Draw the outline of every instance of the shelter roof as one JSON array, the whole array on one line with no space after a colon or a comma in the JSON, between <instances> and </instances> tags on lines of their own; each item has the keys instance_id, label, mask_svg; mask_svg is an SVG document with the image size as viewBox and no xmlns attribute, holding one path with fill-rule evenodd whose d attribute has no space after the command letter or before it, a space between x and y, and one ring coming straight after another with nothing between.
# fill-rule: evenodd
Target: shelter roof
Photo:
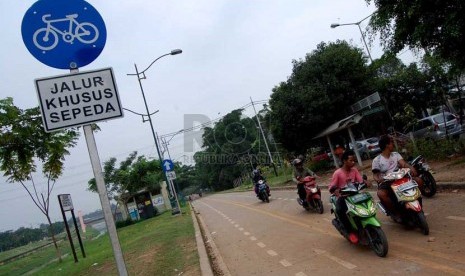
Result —
<instances>
[{"instance_id":1,"label":"shelter roof","mask_svg":"<svg viewBox=\"0 0 465 276\"><path fill-rule=\"evenodd\" d=\"M360 114L354 114L334 123L327 128L319 134L312 139L314 139L326 136L333 133L338 132L345 129L350 127L359 123L360 121L364 116Z\"/></svg>"}]
</instances>

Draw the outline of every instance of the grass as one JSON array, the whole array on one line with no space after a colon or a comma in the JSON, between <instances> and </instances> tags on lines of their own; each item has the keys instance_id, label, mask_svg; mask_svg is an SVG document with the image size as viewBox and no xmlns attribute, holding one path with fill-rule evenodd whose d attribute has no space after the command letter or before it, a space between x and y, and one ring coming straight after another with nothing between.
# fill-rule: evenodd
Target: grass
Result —
<instances>
[{"instance_id":1,"label":"grass","mask_svg":"<svg viewBox=\"0 0 465 276\"><path fill-rule=\"evenodd\" d=\"M273 171L267 172L269 173L265 176L268 184L271 188L275 187L279 187L287 185L293 185L293 183L290 184L289 181L292 181L292 168L284 168L286 169L282 169L278 170L278 176L275 176L275 175ZM253 185L251 179L247 179L242 185L235 188L231 190L228 191L232 192L236 192L247 191L253 190Z\"/></svg>"},{"instance_id":2,"label":"grass","mask_svg":"<svg viewBox=\"0 0 465 276\"><path fill-rule=\"evenodd\" d=\"M200 268L192 219L188 208L184 208L182 216L173 217L169 211L158 216L124 228L118 229L118 235L129 275L180 275L200 275ZM21 275L33 271L32 275L114 275L118 274L108 234L103 235L97 239L92 239L97 233L83 235L84 247L87 257L83 259L77 238L73 239L79 263L75 263L68 241L60 242L61 253L69 253L60 264L56 259L56 255L53 247L47 247L23 258L0 266L0 275Z\"/></svg>"}]
</instances>

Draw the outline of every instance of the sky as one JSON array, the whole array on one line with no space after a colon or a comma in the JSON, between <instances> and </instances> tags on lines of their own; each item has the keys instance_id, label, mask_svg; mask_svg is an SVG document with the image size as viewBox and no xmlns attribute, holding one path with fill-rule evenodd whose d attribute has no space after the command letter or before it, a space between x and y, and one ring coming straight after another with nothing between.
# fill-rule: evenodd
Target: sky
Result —
<instances>
[{"instance_id":1,"label":"sky","mask_svg":"<svg viewBox=\"0 0 465 276\"><path fill-rule=\"evenodd\" d=\"M251 98L255 101L267 101L274 87L287 80L292 71L292 60L303 59L307 53L311 53L319 43L345 40L365 51L359 29L353 25L330 28L331 23L353 23L365 18L375 10L375 6L368 6L364 0L228 0L180 0L176 1L142 0L88 0L90 4L99 12L105 22L107 34L105 47L99 57L88 65L78 69L83 72L111 67L114 73L122 106L138 113L146 113L144 103L137 78L126 74L135 73L135 64L140 71L146 68L152 61L174 49L182 49L182 54L163 57L147 70L146 77L142 83L150 113L159 110L152 117L154 129L159 135L172 133L219 118L233 110L247 105ZM39 106L37 92L34 85L35 79L67 74L70 70L56 69L39 62L29 53L22 40L21 25L24 14L36 2L31 0L16 1L1 1L0 34L2 38L0 73L0 98L13 97L15 105L23 109ZM142 117L126 111L123 118L98 123L102 131L94 134L101 163L114 156L121 162L133 151L145 156L157 158L157 153L149 123L142 123ZM57 199L57 194L71 194L75 212L80 210L85 214L102 208L97 194L87 191L87 182L93 175L83 130L76 147L70 150L70 155L66 157L64 174L58 180L51 196L51 212L52 221L62 220ZM7 182L5 178L0 178L0 232L21 227L34 227L46 221L20 184ZM201 130L167 137L171 159L190 164L194 151L199 149ZM382 55L382 49L376 39L369 47L372 56L375 60ZM411 62L414 58L406 54L399 57L406 62ZM253 109L248 106L243 113L248 116L253 116ZM38 173L36 182L42 187L45 182ZM366 27L365 20L361 25L362 29Z\"/></svg>"}]
</instances>

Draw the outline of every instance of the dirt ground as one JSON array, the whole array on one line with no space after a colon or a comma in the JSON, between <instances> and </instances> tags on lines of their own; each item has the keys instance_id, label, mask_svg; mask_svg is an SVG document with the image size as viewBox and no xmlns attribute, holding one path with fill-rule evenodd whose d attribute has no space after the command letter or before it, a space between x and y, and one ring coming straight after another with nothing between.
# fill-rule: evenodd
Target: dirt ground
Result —
<instances>
[{"instance_id":1,"label":"dirt ground","mask_svg":"<svg viewBox=\"0 0 465 276\"><path fill-rule=\"evenodd\" d=\"M465 183L465 156L457 156L459 157L454 157L447 160L439 161L430 161L426 160L430 167L434 177L438 183ZM225 275L225 274L220 267L215 251L211 249L211 244L206 244L207 251L212 264L214 275ZM371 170L371 164L372 160L365 160L362 167L358 169L367 175L369 181L373 181ZM324 184L328 184L332 176L333 170L329 170L328 172L318 174L320 179L318 182ZM461 193L465 190L447 188L442 191L450 191L457 193ZM205 234L205 229L202 228L202 233Z\"/></svg>"}]
</instances>

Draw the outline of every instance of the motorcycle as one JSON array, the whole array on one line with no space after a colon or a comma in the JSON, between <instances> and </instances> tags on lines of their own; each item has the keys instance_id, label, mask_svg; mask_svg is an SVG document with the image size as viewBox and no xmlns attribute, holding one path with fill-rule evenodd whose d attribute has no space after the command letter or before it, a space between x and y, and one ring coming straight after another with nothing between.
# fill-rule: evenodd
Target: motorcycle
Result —
<instances>
[{"instance_id":1,"label":"motorcycle","mask_svg":"<svg viewBox=\"0 0 465 276\"><path fill-rule=\"evenodd\" d=\"M429 166L421 155L420 155L415 158L409 162L415 169L423 181L423 186L420 190L420 191L422 195L427 197L431 197L435 195L437 191L437 185L435 180L432 174L431 174Z\"/></svg>"},{"instance_id":2,"label":"motorcycle","mask_svg":"<svg viewBox=\"0 0 465 276\"><path fill-rule=\"evenodd\" d=\"M370 246L377 256L384 257L388 254L388 242L385 234L381 227L380 223L376 217L376 211L377 209L372 197L368 192L361 192L361 190L365 188L365 183L356 183L350 184L340 190L340 196L344 197L348 208L347 215L352 229L347 229L341 222L336 212L336 206L337 198L334 194L329 198L332 206L331 213L335 213L335 217L332 221L333 226L350 242L354 244L360 244Z\"/></svg>"},{"instance_id":3,"label":"motorcycle","mask_svg":"<svg viewBox=\"0 0 465 276\"><path fill-rule=\"evenodd\" d=\"M263 180L259 180L257 184L258 186L258 198L264 202L270 203L269 202L269 196L266 182Z\"/></svg>"},{"instance_id":4,"label":"motorcycle","mask_svg":"<svg viewBox=\"0 0 465 276\"><path fill-rule=\"evenodd\" d=\"M395 206L401 215L400 223L413 227L419 227L424 235L429 235L429 227L424 214L421 202L421 193L416 182L412 178L409 168L402 168L384 176L384 180L390 183L393 194L392 198ZM383 213L389 216L391 215L382 204L380 201L378 205Z\"/></svg>"},{"instance_id":5,"label":"motorcycle","mask_svg":"<svg viewBox=\"0 0 465 276\"><path fill-rule=\"evenodd\" d=\"M300 205L308 211L312 210L316 210L319 214L323 214L324 210L324 207L321 198L321 191L318 185L316 184L315 177L309 176L305 176L302 181L306 192L306 200L305 204L299 197L297 200L299 204Z\"/></svg>"}]
</instances>

